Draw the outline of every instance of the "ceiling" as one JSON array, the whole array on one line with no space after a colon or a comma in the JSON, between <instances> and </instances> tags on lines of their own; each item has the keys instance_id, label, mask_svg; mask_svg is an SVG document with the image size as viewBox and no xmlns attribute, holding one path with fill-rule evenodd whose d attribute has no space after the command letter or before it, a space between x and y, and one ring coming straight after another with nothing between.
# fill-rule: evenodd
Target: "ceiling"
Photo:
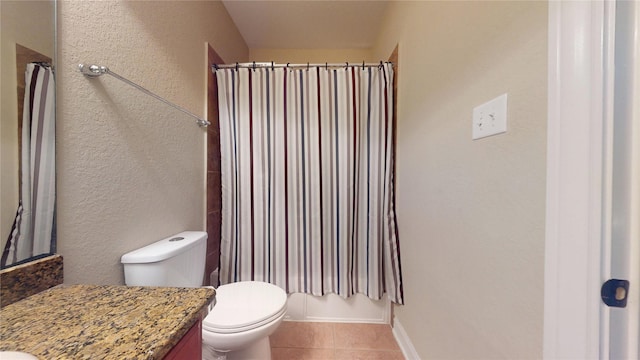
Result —
<instances>
[{"instance_id":1,"label":"ceiling","mask_svg":"<svg viewBox=\"0 0 640 360\"><path fill-rule=\"evenodd\" d=\"M223 0L224 5L249 47L253 49L267 48L280 49L324 49L369 48L374 44L389 1L371 0L350 1L346 0L291 0L287 1L263 0Z\"/></svg>"}]
</instances>

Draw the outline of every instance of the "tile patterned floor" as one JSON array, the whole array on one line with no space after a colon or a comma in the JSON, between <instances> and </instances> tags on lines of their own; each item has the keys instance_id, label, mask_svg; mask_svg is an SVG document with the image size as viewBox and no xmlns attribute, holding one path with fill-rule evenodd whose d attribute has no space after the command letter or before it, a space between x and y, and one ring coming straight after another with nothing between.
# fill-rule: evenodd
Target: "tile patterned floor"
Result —
<instances>
[{"instance_id":1,"label":"tile patterned floor","mask_svg":"<svg viewBox=\"0 0 640 360\"><path fill-rule=\"evenodd\" d=\"M389 325L375 324L302 322L284 321L275 333L270 336L272 360L366 360L405 360L396 342Z\"/></svg>"}]
</instances>

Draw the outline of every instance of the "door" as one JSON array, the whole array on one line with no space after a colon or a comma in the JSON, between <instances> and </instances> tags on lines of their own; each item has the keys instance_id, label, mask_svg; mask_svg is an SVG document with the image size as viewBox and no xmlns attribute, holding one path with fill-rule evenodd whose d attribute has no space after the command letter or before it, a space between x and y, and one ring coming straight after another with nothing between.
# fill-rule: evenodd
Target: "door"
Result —
<instances>
[{"instance_id":1,"label":"door","mask_svg":"<svg viewBox=\"0 0 640 360\"><path fill-rule=\"evenodd\" d=\"M639 339L640 333L640 203L640 16L640 2L624 0L617 0L615 6L615 33L613 101L613 116L610 152L610 181L605 181L605 190L610 200L610 210L604 213L611 217L605 220L605 246L610 243L609 249L604 248L603 255L604 272L609 267L608 278L629 280L626 307L611 307L603 311L603 349L606 355L607 343L609 359L640 359Z\"/></svg>"},{"instance_id":2,"label":"door","mask_svg":"<svg viewBox=\"0 0 640 360\"><path fill-rule=\"evenodd\" d=\"M545 359L640 359L639 341L640 257L640 79L640 4L636 1L595 1L549 1L549 85L547 155L547 206L545 252L544 336L543 351ZM600 298L600 286L611 278L628 280L627 305L623 308L608 307Z\"/></svg>"}]
</instances>

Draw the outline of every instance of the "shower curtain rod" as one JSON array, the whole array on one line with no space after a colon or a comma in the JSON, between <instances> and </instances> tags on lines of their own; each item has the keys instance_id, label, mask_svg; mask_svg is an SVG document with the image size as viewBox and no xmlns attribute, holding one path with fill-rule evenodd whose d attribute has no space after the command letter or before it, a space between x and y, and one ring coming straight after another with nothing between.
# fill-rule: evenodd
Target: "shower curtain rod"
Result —
<instances>
[{"instance_id":1,"label":"shower curtain rod","mask_svg":"<svg viewBox=\"0 0 640 360\"><path fill-rule=\"evenodd\" d=\"M115 73L105 66L79 64L78 67L79 71L84 75L91 78L100 76L106 74L110 75L122 81L156 99L196 119L197 124L201 127L206 127L210 125L210 122L199 117L185 109L165 99L143 87Z\"/></svg>"},{"instance_id":2,"label":"shower curtain rod","mask_svg":"<svg viewBox=\"0 0 640 360\"><path fill-rule=\"evenodd\" d=\"M273 62L258 62L246 63L224 64L212 64L211 68L214 73L217 69L236 68L273 68L299 68L322 67L328 68L345 67L378 67L384 64L394 64L391 62L385 62L381 61L378 63L351 63L347 62L343 63L309 63L289 64L291 63L283 64L277 64Z\"/></svg>"}]
</instances>

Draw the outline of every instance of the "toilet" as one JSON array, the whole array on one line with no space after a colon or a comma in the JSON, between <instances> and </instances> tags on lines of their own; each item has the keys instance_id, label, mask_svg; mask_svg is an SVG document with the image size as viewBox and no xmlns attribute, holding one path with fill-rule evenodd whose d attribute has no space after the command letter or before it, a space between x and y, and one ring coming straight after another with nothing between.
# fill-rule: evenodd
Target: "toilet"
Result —
<instances>
[{"instance_id":1,"label":"toilet","mask_svg":"<svg viewBox=\"0 0 640 360\"><path fill-rule=\"evenodd\" d=\"M216 296L208 314L202 321L202 333L203 360L227 360L270 359L269 337L280 324L285 315L287 296L284 290L277 286L268 283L255 281L243 281L219 286L216 290ZM129 286L201 287L204 274L207 232L185 231L128 253L121 257L121 262L124 266L125 283Z\"/></svg>"}]
</instances>

